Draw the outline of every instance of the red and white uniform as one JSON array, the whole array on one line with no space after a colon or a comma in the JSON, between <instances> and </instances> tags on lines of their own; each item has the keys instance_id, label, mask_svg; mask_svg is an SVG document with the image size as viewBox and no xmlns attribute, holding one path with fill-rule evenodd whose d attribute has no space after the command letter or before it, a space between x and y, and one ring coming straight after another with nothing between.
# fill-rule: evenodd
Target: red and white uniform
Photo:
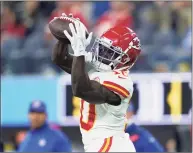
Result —
<instances>
[{"instance_id":1,"label":"red and white uniform","mask_svg":"<svg viewBox=\"0 0 193 153\"><path fill-rule=\"evenodd\" d=\"M93 72L89 74L90 79L98 81L110 90L114 92L120 96L122 100L120 106L114 106L106 103L104 104L91 104L81 99L80 120L80 128L85 151L88 152L135 152L135 148L129 138L129 135L124 132L125 127L126 115L126 111L128 107L131 96L132 98L133 88L133 83L131 79L128 75L128 71L123 72L119 71L115 71L111 72Z\"/></svg>"}]
</instances>

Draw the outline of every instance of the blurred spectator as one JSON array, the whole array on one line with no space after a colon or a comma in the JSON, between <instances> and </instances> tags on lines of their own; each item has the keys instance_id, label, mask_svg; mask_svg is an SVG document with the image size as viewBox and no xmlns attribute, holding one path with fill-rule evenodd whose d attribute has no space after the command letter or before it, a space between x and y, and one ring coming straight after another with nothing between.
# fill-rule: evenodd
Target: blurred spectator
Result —
<instances>
[{"instance_id":1,"label":"blurred spectator","mask_svg":"<svg viewBox=\"0 0 193 153\"><path fill-rule=\"evenodd\" d=\"M16 141L17 145L18 145L24 141L26 136L26 131L19 131L16 136Z\"/></svg>"},{"instance_id":2,"label":"blurred spectator","mask_svg":"<svg viewBox=\"0 0 193 153\"><path fill-rule=\"evenodd\" d=\"M160 63L156 63L154 67L153 71L158 73L169 72L170 71L169 64L168 64L165 62L158 62Z\"/></svg>"},{"instance_id":3,"label":"blurred spectator","mask_svg":"<svg viewBox=\"0 0 193 153\"><path fill-rule=\"evenodd\" d=\"M176 141L172 138L170 139L166 142L166 148L167 152L177 152L176 149Z\"/></svg>"},{"instance_id":4,"label":"blurred spectator","mask_svg":"<svg viewBox=\"0 0 193 153\"><path fill-rule=\"evenodd\" d=\"M26 135L26 131L25 131L22 130L18 132L12 137L12 141L14 146L14 150L18 150L19 145L25 140ZM52 123L49 124L52 129L57 130L62 130L59 128L61 127L56 124Z\"/></svg>"},{"instance_id":5,"label":"blurred spectator","mask_svg":"<svg viewBox=\"0 0 193 153\"><path fill-rule=\"evenodd\" d=\"M141 41L142 46L145 45L153 44L153 39L155 32L157 29L156 25L156 21L154 17L154 13L155 14L153 2L148 2L142 1L144 2L138 2L136 6L136 8L134 12L135 26L137 34Z\"/></svg>"},{"instance_id":6,"label":"blurred spectator","mask_svg":"<svg viewBox=\"0 0 193 153\"><path fill-rule=\"evenodd\" d=\"M191 53L187 52L186 54L185 51L183 52L177 56L181 56L176 58L178 59L174 60L174 66L175 66L173 70L177 72L190 72L191 70L192 60Z\"/></svg>"},{"instance_id":7,"label":"blurred spectator","mask_svg":"<svg viewBox=\"0 0 193 153\"><path fill-rule=\"evenodd\" d=\"M138 126L133 122L132 117L134 114L134 106L130 102L127 112L127 116L126 116L128 120L128 126L126 128L125 132L128 133L129 133L131 141L132 141L135 147L137 153L138 152L164 152L164 148L162 146L153 136L150 132L143 128L139 126Z\"/></svg>"},{"instance_id":8,"label":"blurred spectator","mask_svg":"<svg viewBox=\"0 0 193 153\"><path fill-rule=\"evenodd\" d=\"M170 38L172 41L170 42L177 45L178 44L179 44L183 36L191 25L191 6L189 2L181 1L173 1L169 2L163 1L155 1L154 17L157 23L158 29L159 30L157 35L163 35L162 37L164 40L164 33L169 33Z\"/></svg>"},{"instance_id":9,"label":"blurred spectator","mask_svg":"<svg viewBox=\"0 0 193 153\"><path fill-rule=\"evenodd\" d=\"M49 126L46 120L47 119L46 108L45 104L43 102L39 101L34 101L30 104L29 111L29 119L31 124L31 128L29 132L27 133L25 138L20 145L18 149L19 152L70 152L71 150L71 145L67 137L61 131L57 130L54 129Z\"/></svg>"},{"instance_id":10,"label":"blurred spectator","mask_svg":"<svg viewBox=\"0 0 193 153\"><path fill-rule=\"evenodd\" d=\"M182 129L181 125L177 126L174 126L171 134L165 143L165 147L167 152L180 152L185 150L183 150L184 148L184 142L186 145L185 145L186 147L186 151L188 151L189 147L187 147L187 141L188 142L190 141L186 134L188 133L184 131L184 127ZM188 126L184 125L183 126L187 127ZM189 133L188 134L189 136Z\"/></svg>"},{"instance_id":11,"label":"blurred spectator","mask_svg":"<svg viewBox=\"0 0 193 153\"><path fill-rule=\"evenodd\" d=\"M171 1L173 2L169 2L171 3L172 11L173 14L171 15L174 15L172 19L172 29L176 31L176 33L180 35L180 36L184 34L187 31L191 24L191 9L192 11L191 4L193 2L187 1Z\"/></svg>"},{"instance_id":12,"label":"blurred spectator","mask_svg":"<svg viewBox=\"0 0 193 153\"><path fill-rule=\"evenodd\" d=\"M98 20L95 27L94 28L95 35L99 36L105 31L114 26L120 25L124 26L128 26L129 28L133 28L133 19L132 12L134 8L134 3L132 2L123 2L119 1L119 2L112 1L111 3L110 1L110 9L103 14Z\"/></svg>"},{"instance_id":13,"label":"blurred spectator","mask_svg":"<svg viewBox=\"0 0 193 153\"><path fill-rule=\"evenodd\" d=\"M191 70L189 64L184 62L185 63L179 63L177 66L177 73L178 71L183 72L190 72Z\"/></svg>"},{"instance_id":14,"label":"blurred spectator","mask_svg":"<svg viewBox=\"0 0 193 153\"><path fill-rule=\"evenodd\" d=\"M40 1L39 7L41 12L42 12L42 14L46 19L50 16L51 12L55 9L56 5L55 6L55 1Z\"/></svg>"},{"instance_id":15,"label":"blurred spectator","mask_svg":"<svg viewBox=\"0 0 193 153\"><path fill-rule=\"evenodd\" d=\"M191 27L190 27L184 37L182 43L182 47L183 47L185 51L190 52L192 51L192 32Z\"/></svg>"},{"instance_id":16,"label":"blurred spectator","mask_svg":"<svg viewBox=\"0 0 193 153\"><path fill-rule=\"evenodd\" d=\"M23 21L27 29L25 35L26 33L26 37L27 36L33 33L34 32L38 32L44 29L40 29L43 28L44 24L42 16L39 10L39 1L25 1L23 4L24 10L23 17Z\"/></svg>"},{"instance_id":17,"label":"blurred spectator","mask_svg":"<svg viewBox=\"0 0 193 153\"><path fill-rule=\"evenodd\" d=\"M0 152L4 152L4 145L2 141L0 141Z\"/></svg>"},{"instance_id":18,"label":"blurred spectator","mask_svg":"<svg viewBox=\"0 0 193 153\"><path fill-rule=\"evenodd\" d=\"M146 2L80 2L70 2L64 1L50 2L28 1L18 2L2 2L1 17L2 20L1 25L1 74L16 74L14 75L28 74L55 75L55 73L61 73L61 71L56 69L50 61L50 57L51 51L56 40L51 34L48 27L48 22L56 16L60 16L63 12L67 14L72 13L74 17L78 17L87 27L88 29L93 28L94 33L97 36L101 35L104 31L113 26L118 25L125 25L129 27L134 28L142 44L143 52L139 59L138 63L132 70L132 72L166 72L170 71L181 72L187 72L191 71L191 62L192 58L191 51L192 47L191 34L191 1L171 2L162 1ZM104 14L100 16L104 11Z\"/></svg>"},{"instance_id":19,"label":"blurred spectator","mask_svg":"<svg viewBox=\"0 0 193 153\"><path fill-rule=\"evenodd\" d=\"M12 139L13 147L13 151L16 150L18 150L19 145L22 143L26 136L26 131L21 131L23 130L20 131L13 135L11 141Z\"/></svg>"},{"instance_id":20,"label":"blurred spectator","mask_svg":"<svg viewBox=\"0 0 193 153\"><path fill-rule=\"evenodd\" d=\"M17 15L10 7L6 6L3 9L1 16L1 43L2 45L4 41L9 39L13 37L22 37L26 34L25 33L26 28Z\"/></svg>"},{"instance_id":21,"label":"blurred spectator","mask_svg":"<svg viewBox=\"0 0 193 153\"><path fill-rule=\"evenodd\" d=\"M191 137L190 132L189 125L178 125L176 128L175 138L177 146L176 144L176 148L177 152L182 151L189 151L187 152L191 151L192 144L191 143Z\"/></svg>"}]
</instances>

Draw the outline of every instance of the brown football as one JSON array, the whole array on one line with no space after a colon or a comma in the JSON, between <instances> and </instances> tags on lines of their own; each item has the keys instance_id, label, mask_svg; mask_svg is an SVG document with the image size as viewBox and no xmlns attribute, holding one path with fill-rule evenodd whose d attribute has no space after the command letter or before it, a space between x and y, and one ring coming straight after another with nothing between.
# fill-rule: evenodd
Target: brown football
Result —
<instances>
[{"instance_id":1,"label":"brown football","mask_svg":"<svg viewBox=\"0 0 193 153\"><path fill-rule=\"evenodd\" d=\"M55 37L57 39L61 41L66 44L70 44L70 42L63 32L65 30L67 30L70 35L72 35L69 26L70 23L74 23L74 21L77 21L77 19L82 25L81 21L79 21L78 19L71 17L66 16L63 16L55 18L49 22L49 28L51 32ZM86 29L86 37L88 37L88 32Z\"/></svg>"}]
</instances>

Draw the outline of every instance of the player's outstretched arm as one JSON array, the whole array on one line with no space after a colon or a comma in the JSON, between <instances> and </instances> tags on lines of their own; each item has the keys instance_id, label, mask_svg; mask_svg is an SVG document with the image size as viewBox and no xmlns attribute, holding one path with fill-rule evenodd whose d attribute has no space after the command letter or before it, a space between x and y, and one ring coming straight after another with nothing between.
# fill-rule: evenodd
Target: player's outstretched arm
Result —
<instances>
[{"instance_id":1,"label":"player's outstretched arm","mask_svg":"<svg viewBox=\"0 0 193 153\"><path fill-rule=\"evenodd\" d=\"M75 20L74 25L71 22L69 25L72 35L72 37L65 29L64 33L71 43L72 48L74 52L73 57L72 67L71 74L72 87L73 95L83 99L88 102L91 103L99 104L104 103L108 103L114 105L119 105L121 102L121 98L116 94L105 87L103 86L99 83L90 79L86 71L85 66L85 62L86 48L90 43L92 37L92 33L89 34L88 38L86 38L86 30L84 26L79 22Z\"/></svg>"},{"instance_id":2,"label":"player's outstretched arm","mask_svg":"<svg viewBox=\"0 0 193 153\"><path fill-rule=\"evenodd\" d=\"M54 63L58 66L63 70L68 73L71 74L71 70L73 58L73 56L69 55L68 50L68 44L64 44L63 42L59 41L55 44L53 51L52 52L51 60L52 58L53 63Z\"/></svg>"},{"instance_id":3,"label":"player's outstretched arm","mask_svg":"<svg viewBox=\"0 0 193 153\"><path fill-rule=\"evenodd\" d=\"M111 91L102 85L100 83L90 79L86 71L85 66L85 61L84 56L78 56L73 58L72 69L71 77L72 81L72 87L73 95L77 97L81 98L90 103L98 104L107 103L111 104L112 105L118 105L121 103L121 99L120 96Z\"/></svg>"}]
</instances>

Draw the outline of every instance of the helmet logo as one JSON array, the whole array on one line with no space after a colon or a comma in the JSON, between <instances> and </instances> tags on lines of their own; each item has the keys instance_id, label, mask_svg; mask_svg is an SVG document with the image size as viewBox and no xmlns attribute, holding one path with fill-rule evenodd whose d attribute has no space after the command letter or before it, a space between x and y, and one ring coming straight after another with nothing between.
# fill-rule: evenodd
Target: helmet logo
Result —
<instances>
[{"instance_id":1,"label":"helmet logo","mask_svg":"<svg viewBox=\"0 0 193 153\"><path fill-rule=\"evenodd\" d=\"M140 41L138 37L136 37L133 39L133 42L132 40L130 45L132 49L133 48L140 50L141 48Z\"/></svg>"}]
</instances>

